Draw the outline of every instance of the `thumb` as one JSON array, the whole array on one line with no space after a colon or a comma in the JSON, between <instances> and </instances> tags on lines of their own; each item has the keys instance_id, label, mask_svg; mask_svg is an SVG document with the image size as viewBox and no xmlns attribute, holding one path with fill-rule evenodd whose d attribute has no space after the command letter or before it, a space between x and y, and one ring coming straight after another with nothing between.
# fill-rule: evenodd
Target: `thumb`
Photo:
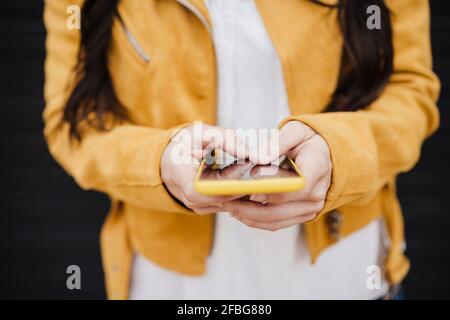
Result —
<instances>
[{"instance_id":1,"label":"thumb","mask_svg":"<svg viewBox=\"0 0 450 320\"><path fill-rule=\"evenodd\" d=\"M267 153L262 153L258 154L258 159L257 163L263 165L269 164L277 160L282 156L288 153L288 151L294 148L302 143L308 139L312 136L312 130L306 125L299 121L289 121L281 128L275 136L271 136L270 141L266 143L272 147L268 148L260 148L260 150L274 150Z\"/></svg>"},{"instance_id":2,"label":"thumb","mask_svg":"<svg viewBox=\"0 0 450 320\"><path fill-rule=\"evenodd\" d=\"M240 179L249 169L253 167L253 165L249 163L244 163L246 164L234 164L229 166L222 170L220 176L225 179Z\"/></svg>"}]
</instances>

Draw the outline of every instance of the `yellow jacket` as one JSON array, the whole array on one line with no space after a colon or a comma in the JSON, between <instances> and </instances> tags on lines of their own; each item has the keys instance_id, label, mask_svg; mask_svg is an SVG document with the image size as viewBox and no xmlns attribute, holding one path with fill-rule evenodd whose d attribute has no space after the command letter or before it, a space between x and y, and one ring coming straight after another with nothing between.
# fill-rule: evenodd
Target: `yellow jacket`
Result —
<instances>
[{"instance_id":1,"label":"yellow jacket","mask_svg":"<svg viewBox=\"0 0 450 320\"><path fill-rule=\"evenodd\" d=\"M216 118L216 67L208 13L202 0L129 0L120 2L118 9L125 25L115 20L110 51L110 68L115 89L120 100L129 111L131 118L129 122L117 125L108 132L99 132L86 127L82 143L70 143L67 126L58 126L71 84L79 43L79 31L66 28L67 8L74 0L47 0L44 13L47 32L45 74L45 134L51 153L82 188L99 190L108 194L112 200L111 210L101 232L101 244L108 296L113 299L127 299L132 256L135 251L165 268L186 274L197 275L205 272L205 260L212 247L214 216L198 216L176 203L164 188L160 174L160 159L174 129L179 125L199 120L214 125ZM304 0L255 0L281 60L292 117L309 125L323 136L330 147L333 165L332 182L324 208L315 220L306 225L307 240L313 262L329 246L383 214L392 244L384 267L389 281L394 284L402 280L409 268L409 262L403 254L403 220L395 189L396 175L411 169L419 158L422 141L438 128L439 117L436 102L439 91L439 81L433 73L429 34L429 9L427 0L385 0L392 12L395 54L395 71L380 98L366 109L358 112L322 113L334 90L339 69L342 41L335 10L316 5ZM330 232L329 215L341 214L343 219L338 238ZM124 26L140 45L140 51L128 38ZM143 59L143 51L150 59Z\"/></svg>"}]
</instances>

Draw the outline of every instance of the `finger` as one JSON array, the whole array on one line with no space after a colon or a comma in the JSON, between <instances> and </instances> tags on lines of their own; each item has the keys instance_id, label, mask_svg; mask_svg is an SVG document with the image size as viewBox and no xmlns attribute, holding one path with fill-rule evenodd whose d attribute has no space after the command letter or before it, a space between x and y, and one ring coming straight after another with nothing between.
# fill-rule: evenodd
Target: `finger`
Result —
<instances>
[{"instance_id":1,"label":"finger","mask_svg":"<svg viewBox=\"0 0 450 320\"><path fill-rule=\"evenodd\" d=\"M248 219L237 216L232 216L235 218L250 227L270 231L276 231L293 226L299 224L307 222L315 218L316 214L301 216L282 221L273 223L266 223L258 222Z\"/></svg>"},{"instance_id":2,"label":"finger","mask_svg":"<svg viewBox=\"0 0 450 320\"><path fill-rule=\"evenodd\" d=\"M273 177L278 177L276 178L285 177L295 177L299 175L292 170L284 169L277 166L255 166L251 171L251 176L255 179L261 179ZM299 197L298 192L292 192L288 193L284 193L262 194L255 194L250 196L250 200L261 203L280 203L293 201L297 201Z\"/></svg>"},{"instance_id":3,"label":"finger","mask_svg":"<svg viewBox=\"0 0 450 320\"><path fill-rule=\"evenodd\" d=\"M296 157L295 158L295 162L300 172L306 176L306 178L315 179L311 181L316 181L323 177L328 172L330 168L329 161L325 154L317 150L310 144L307 144L300 146Z\"/></svg>"},{"instance_id":4,"label":"finger","mask_svg":"<svg viewBox=\"0 0 450 320\"><path fill-rule=\"evenodd\" d=\"M219 172L219 179L240 179L253 165L249 163L245 163L247 164L234 164L227 167Z\"/></svg>"},{"instance_id":5,"label":"finger","mask_svg":"<svg viewBox=\"0 0 450 320\"><path fill-rule=\"evenodd\" d=\"M256 194L251 196L249 200L262 203L278 203L289 202L293 201L306 200L307 199L302 199L300 191L284 193L260 194ZM263 179L269 176L268 172L272 174L271 169L266 170L266 166L255 166L251 171L251 175L253 175L255 179ZM275 167L276 173L273 177L296 177L299 175L295 171L288 169L281 168L277 166L270 166Z\"/></svg>"},{"instance_id":6,"label":"finger","mask_svg":"<svg viewBox=\"0 0 450 320\"><path fill-rule=\"evenodd\" d=\"M280 139L279 144L280 155L284 155L290 150L308 140L314 135L314 131L310 128L301 122L297 121L291 121L287 123L280 129L279 138Z\"/></svg>"},{"instance_id":7,"label":"finger","mask_svg":"<svg viewBox=\"0 0 450 320\"><path fill-rule=\"evenodd\" d=\"M268 153L263 157L260 155L258 159L258 164L267 164L278 160L281 156L285 154L290 150L302 143L314 135L314 131L307 126L302 123L298 121L290 121L283 126L279 131L278 135L270 138L270 140L277 139L279 141L268 141L271 146L275 145L279 146L277 151Z\"/></svg>"},{"instance_id":8,"label":"finger","mask_svg":"<svg viewBox=\"0 0 450 320\"><path fill-rule=\"evenodd\" d=\"M284 168L274 165L258 165L256 166L255 166L251 169L250 174L254 179L263 179L269 177L288 177L297 176L297 173L295 171Z\"/></svg>"},{"instance_id":9,"label":"finger","mask_svg":"<svg viewBox=\"0 0 450 320\"><path fill-rule=\"evenodd\" d=\"M262 222L269 223L283 221L297 216L308 215L319 212L324 205L320 203L304 201L300 202L292 202L277 204L261 204L256 202L240 200L234 200L223 204L224 209L234 215L240 217L258 222Z\"/></svg>"},{"instance_id":10,"label":"finger","mask_svg":"<svg viewBox=\"0 0 450 320\"><path fill-rule=\"evenodd\" d=\"M205 180L214 180L235 179L239 179L253 166L250 164L234 164L222 169L215 169L208 167L203 170L202 174L200 179Z\"/></svg>"},{"instance_id":11,"label":"finger","mask_svg":"<svg viewBox=\"0 0 450 320\"><path fill-rule=\"evenodd\" d=\"M203 148L213 148L220 149L230 154L239 159L256 159L256 154L253 150L238 137L234 129L225 129L217 127L208 127L203 133L203 138L202 140Z\"/></svg>"},{"instance_id":12,"label":"finger","mask_svg":"<svg viewBox=\"0 0 450 320\"><path fill-rule=\"evenodd\" d=\"M331 182L330 176L326 176L321 178L318 182L307 191L301 190L295 192L283 193L261 194L255 194L250 196L249 200L260 203L265 204L277 204L289 202L305 201L318 202L323 202L326 198Z\"/></svg>"},{"instance_id":13,"label":"finger","mask_svg":"<svg viewBox=\"0 0 450 320\"><path fill-rule=\"evenodd\" d=\"M192 157L193 157L198 160L202 160L204 158L205 152L203 149L195 148L190 151Z\"/></svg>"},{"instance_id":14,"label":"finger","mask_svg":"<svg viewBox=\"0 0 450 320\"><path fill-rule=\"evenodd\" d=\"M312 189L309 195L309 200L312 201L321 201L326 199L331 183L331 175L327 175L320 179Z\"/></svg>"},{"instance_id":15,"label":"finger","mask_svg":"<svg viewBox=\"0 0 450 320\"><path fill-rule=\"evenodd\" d=\"M288 193L284 193L262 194L255 194L249 197L251 201L263 204L277 204L289 202L295 202L300 201L300 197L297 192L292 192Z\"/></svg>"},{"instance_id":16,"label":"finger","mask_svg":"<svg viewBox=\"0 0 450 320\"><path fill-rule=\"evenodd\" d=\"M194 212L200 215L204 215L217 213L223 211L223 208L216 206L208 206L204 207L197 207L191 208Z\"/></svg>"},{"instance_id":17,"label":"finger","mask_svg":"<svg viewBox=\"0 0 450 320\"><path fill-rule=\"evenodd\" d=\"M327 176L330 176L330 167L323 154L306 144L307 145L299 146L298 153L295 162L299 170L305 178L305 187L302 189L294 193L286 196L291 200L288 201L317 200L321 199L311 199L310 196L312 193L316 193L318 181ZM278 198L276 196L271 198ZM272 200L276 202L276 199Z\"/></svg>"},{"instance_id":18,"label":"finger","mask_svg":"<svg viewBox=\"0 0 450 320\"><path fill-rule=\"evenodd\" d=\"M259 194L255 194L250 196L250 200L256 202L264 204L277 204L291 202L306 201L317 202L321 201L325 198L327 193L328 187L323 187L326 183L317 183L312 187L307 190L303 189L298 191L293 192L281 193Z\"/></svg>"},{"instance_id":19,"label":"finger","mask_svg":"<svg viewBox=\"0 0 450 320\"><path fill-rule=\"evenodd\" d=\"M177 191L180 195L180 200L189 208L199 207L204 206L217 206L223 203L231 201L236 200L242 197L243 195L219 196L209 196L203 195L197 192L194 187L193 183L189 183L188 186L181 188L180 186Z\"/></svg>"}]
</instances>

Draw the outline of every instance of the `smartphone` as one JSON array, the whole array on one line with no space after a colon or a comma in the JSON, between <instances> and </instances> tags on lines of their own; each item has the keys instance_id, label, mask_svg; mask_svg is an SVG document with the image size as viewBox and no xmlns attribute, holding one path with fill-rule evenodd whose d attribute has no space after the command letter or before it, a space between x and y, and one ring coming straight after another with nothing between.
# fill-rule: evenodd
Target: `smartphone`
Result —
<instances>
[{"instance_id":1,"label":"smartphone","mask_svg":"<svg viewBox=\"0 0 450 320\"><path fill-rule=\"evenodd\" d=\"M198 170L194 184L196 191L202 194L214 196L227 195L244 195L295 192L305 187L305 179L292 159L286 157L279 162L279 165L253 165L248 162L236 161L223 165L212 163L207 158L203 159Z\"/></svg>"}]
</instances>

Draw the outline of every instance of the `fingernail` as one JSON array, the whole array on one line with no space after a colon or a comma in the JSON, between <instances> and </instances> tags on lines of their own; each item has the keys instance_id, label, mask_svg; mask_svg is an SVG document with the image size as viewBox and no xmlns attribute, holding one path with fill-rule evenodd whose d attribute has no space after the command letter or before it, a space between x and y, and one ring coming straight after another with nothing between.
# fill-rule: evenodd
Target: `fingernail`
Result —
<instances>
[{"instance_id":1,"label":"fingernail","mask_svg":"<svg viewBox=\"0 0 450 320\"><path fill-rule=\"evenodd\" d=\"M257 168L255 169L250 171L250 176L253 178L259 177L261 173L259 168Z\"/></svg>"},{"instance_id":2,"label":"fingernail","mask_svg":"<svg viewBox=\"0 0 450 320\"><path fill-rule=\"evenodd\" d=\"M263 194L254 194L256 195L252 195L250 198L251 201L263 203L267 201L267 196Z\"/></svg>"}]
</instances>

